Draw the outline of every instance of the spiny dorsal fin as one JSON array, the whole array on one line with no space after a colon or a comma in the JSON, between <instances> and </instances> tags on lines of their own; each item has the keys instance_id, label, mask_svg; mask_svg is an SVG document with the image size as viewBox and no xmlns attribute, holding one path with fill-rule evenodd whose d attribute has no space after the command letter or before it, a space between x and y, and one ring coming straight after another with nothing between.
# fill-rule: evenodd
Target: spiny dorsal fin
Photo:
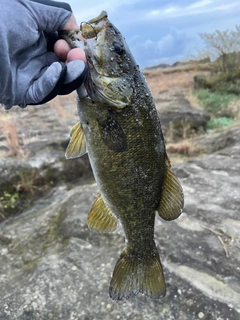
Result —
<instances>
[{"instance_id":1,"label":"spiny dorsal fin","mask_svg":"<svg viewBox=\"0 0 240 320\"><path fill-rule=\"evenodd\" d=\"M165 220L173 220L179 217L182 211L184 203L184 197L182 188L180 184L180 183L174 174L171 169L171 165L169 160L166 156L165 163L166 172L165 175L163 189L160 203L158 209L159 216Z\"/></svg>"},{"instance_id":2,"label":"spiny dorsal fin","mask_svg":"<svg viewBox=\"0 0 240 320\"><path fill-rule=\"evenodd\" d=\"M79 157L85 154L86 152L86 144L83 130L81 125L80 122L79 122L74 125L70 132L70 141L66 150L65 156L67 159L71 159Z\"/></svg>"},{"instance_id":3,"label":"spiny dorsal fin","mask_svg":"<svg viewBox=\"0 0 240 320\"><path fill-rule=\"evenodd\" d=\"M117 223L118 223L116 218L108 207L103 200L101 195L99 192L97 198L93 204L91 209L88 215L88 224L89 228L99 232L113 232L117 227Z\"/></svg>"}]
</instances>

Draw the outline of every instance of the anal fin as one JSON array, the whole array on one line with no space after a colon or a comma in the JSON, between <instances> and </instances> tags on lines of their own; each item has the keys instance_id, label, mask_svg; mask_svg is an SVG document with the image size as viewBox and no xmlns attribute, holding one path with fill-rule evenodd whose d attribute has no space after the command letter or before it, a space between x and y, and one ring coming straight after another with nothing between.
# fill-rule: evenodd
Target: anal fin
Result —
<instances>
[{"instance_id":1,"label":"anal fin","mask_svg":"<svg viewBox=\"0 0 240 320\"><path fill-rule=\"evenodd\" d=\"M88 215L88 224L89 228L99 232L113 232L117 227L117 223L118 223L117 219L113 214L108 206L104 202L100 193L99 192L97 198L93 204L91 209Z\"/></svg>"},{"instance_id":2,"label":"anal fin","mask_svg":"<svg viewBox=\"0 0 240 320\"><path fill-rule=\"evenodd\" d=\"M173 220L179 217L182 212L183 207L184 203L184 197L182 188L177 178L174 174L171 169L171 165L169 160L166 156L165 163L165 165L166 171L164 180L163 189L159 206L157 210L158 210L158 212L159 216L165 220Z\"/></svg>"},{"instance_id":3,"label":"anal fin","mask_svg":"<svg viewBox=\"0 0 240 320\"><path fill-rule=\"evenodd\" d=\"M83 130L81 125L80 122L79 122L74 125L70 132L70 141L68 146L66 150L65 157L68 159L73 159L79 157L80 157L86 153L86 144Z\"/></svg>"}]
</instances>

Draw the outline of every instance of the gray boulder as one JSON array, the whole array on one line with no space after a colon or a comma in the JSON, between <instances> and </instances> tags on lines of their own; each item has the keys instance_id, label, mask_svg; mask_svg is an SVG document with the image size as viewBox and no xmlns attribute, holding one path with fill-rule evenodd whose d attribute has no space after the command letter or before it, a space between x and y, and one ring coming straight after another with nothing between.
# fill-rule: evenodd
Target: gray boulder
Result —
<instances>
[{"instance_id":1,"label":"gray boulder","mask_svg":"<svg viewBox=\"0 0 240 320\"><path fill-rule=\"evenodd\" d=\"M240 134L240 128L237 126L234 127L225 129L220 129L210 134L201 135L194 138L193 142L197 149L199 153L206 153L210 154L223 149L234 146L238 141Z\"/></svg>"},{"instance_id":2,"label":"gray boulder","mask_svg":"<svg viewBox=\"0 0 240 320\"><path fill-rule=\"evenodd\" d=\"M194 108L190 105L189 101L185 98L184 93L179 91L171 94L167 92L160 93L158 97L155 98L156 105L158 113L161 123L163 131L167 141L169 140L172 141L181 138L187 138L193 134L203 131L206 125L210 118L209 114L203 110Z\"/></svg>"}]
</instances>

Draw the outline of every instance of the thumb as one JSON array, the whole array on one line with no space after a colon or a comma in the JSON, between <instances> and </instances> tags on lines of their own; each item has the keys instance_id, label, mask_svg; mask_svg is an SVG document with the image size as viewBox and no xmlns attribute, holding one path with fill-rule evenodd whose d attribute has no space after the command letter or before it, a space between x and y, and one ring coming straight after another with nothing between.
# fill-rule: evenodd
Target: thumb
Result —
<instances>
[{"instance_id":1,"label":"thumb","mask_svg":"<svg viewBox=\"0 0 240 320\"><path fill-rule=\"evenodd\" d=\"M22 107L26 107L26 105L30 105L43 104L49 101L58 95L65 95L75 90L81 86L87 74L87 65L83 61L79 60L69 62L66 64L59 62L55 62L50 65L39 79L38 79L32 84L28 90L23 103L18 106Z\"/></svg>"},{"instance_id":2,"label":"thumb","mask_svg":"<svg viewBox=\"0 0 240 320\"><path fill-rule=\"evenodd\" d=\"M65 79L66 73L66 67L64 63L54 62L48 67L41 77L36 80L29 88L27 92L23 103L18 106L22 107L26 107L26 105L31 105L42 104L54 98L60 91Z\"/></svg>"}]
</instances>

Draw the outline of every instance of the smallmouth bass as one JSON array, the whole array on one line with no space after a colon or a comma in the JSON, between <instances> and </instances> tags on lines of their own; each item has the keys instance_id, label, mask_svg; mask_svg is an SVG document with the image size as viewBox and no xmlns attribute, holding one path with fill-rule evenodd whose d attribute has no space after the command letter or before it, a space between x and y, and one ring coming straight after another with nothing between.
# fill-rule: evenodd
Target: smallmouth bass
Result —
<instances>
[{"instance_id":1,"label":"smallmouth bass","mask_svg":"<svg viewBox=\"0 0 240 320\"><path fill-rule=\"evenodd\" d=\"M86 54L88 69L88 74L83 85L77 91L78 109L80 120L73 128L70 133L70 142L66 151L66 158L74 158L82 155L87 152L99 190L97 197L88 215L88 224L90 228L99 232L111 232L115 230L120 219L126 237L126 244L116 264L111 280L109 290L110 297L114 300L121 300L130 298L140 292L154 299L164 298L166 290L164 277L159 255L154 239L154 224L156 211L163 220L172 220L178 218L182 211L183 205L183 194L181 186L171 169L170 161L166 153L165 145L160 123L150 90L123 37L117 28L109 20L107 14L104 10L98 17L82 24L79 36L80 41L73 37L72 31L67 32L63 37L69 42L72 47L82 47Z\"/></svg>"}]
</instances>

